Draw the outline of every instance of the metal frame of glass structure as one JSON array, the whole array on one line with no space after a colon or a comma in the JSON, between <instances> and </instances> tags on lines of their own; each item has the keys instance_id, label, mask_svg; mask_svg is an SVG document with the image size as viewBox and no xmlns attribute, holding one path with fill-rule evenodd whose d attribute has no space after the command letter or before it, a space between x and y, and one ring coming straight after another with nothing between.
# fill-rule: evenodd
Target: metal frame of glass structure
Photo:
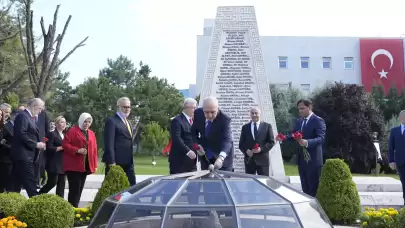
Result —
<instances>
[{"instance_id":1,"label":"metal frame of glass structure","mask_svg":"<svg viewBox=\"0 0 405 228\"><path fill-rule=\"evenodd\" d=\"M151 228L177 228L181 227L188 228L210 227L215 228L245 228L252 227L259 228L263 227L282 228L334 228L316 199L301 192L271 177L245 174L215 170L211 171L205 170L195 172L150 178L106 199L92 220L89 227L94 228L130 227Z\"/></svg>"}]
</instances>

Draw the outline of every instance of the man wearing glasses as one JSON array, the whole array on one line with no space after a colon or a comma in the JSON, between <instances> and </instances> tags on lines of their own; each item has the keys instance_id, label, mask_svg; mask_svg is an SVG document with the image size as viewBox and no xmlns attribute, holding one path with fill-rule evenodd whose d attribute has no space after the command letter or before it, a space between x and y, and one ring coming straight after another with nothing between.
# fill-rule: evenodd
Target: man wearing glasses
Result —
<instances>
[{"instance_id":1,"label":"man wearing glasses","mask_svg":"<svg viewBox=\"0 0 405 228\"><path fill-rule=\"evenodd\" d=\"M133 133L132 128L127 118L129 116L131 109L131 104L129 98L123 97L117 100L117 111L115 115L107 119L105 126L104 133L104 152L102 161L106 164L105 175L107 175L110 169L110 165L118 165L122 167L126 174L128 178L129 182L131 186L136 184L135 171L134 173L133 150Z\"/></svg>"}]
</instances>

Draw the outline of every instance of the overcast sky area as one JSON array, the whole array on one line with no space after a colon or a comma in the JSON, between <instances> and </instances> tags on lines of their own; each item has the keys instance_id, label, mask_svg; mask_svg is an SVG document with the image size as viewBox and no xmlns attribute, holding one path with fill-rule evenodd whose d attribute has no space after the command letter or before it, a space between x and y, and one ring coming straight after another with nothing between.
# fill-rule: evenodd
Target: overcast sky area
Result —
<instances>
[{"instance_id":1,"label":"overcast sky area","mask_svg":"<svg viewBox=\"0 0 405 228\"><path fill-rule=\"evenodd\" d=\"M97 77L99 69L105 67L107 58L115 59L121 54L127 56L137 65L141 60L152 68L152 74L162 78L167 78L170 83L174 83L178 89L184 89L195 83L196 63L197 35L202 35L203 29L203 22L205 18L214 18L218 6L247 5L255 6L260 36L347 36L396 37L405 36L405 1L401 0L334 0L330 1L312 0L288 0L280 1L258 0L205 0L201 1L189 0L88 0L34 0L34 28L38 36L40 31L40 17L44 16L46 25L52 22L53 13L57 4L61 4L59 15L58 31L60 32L69 14L73 17L63 44L61 56L66 53L77 43L81 41L84 37L89 36L86 46L81 48L62 65L62 70L71 72L69 80L74 86L83 82L87 77Z\"/></svg>"}]
</instances>

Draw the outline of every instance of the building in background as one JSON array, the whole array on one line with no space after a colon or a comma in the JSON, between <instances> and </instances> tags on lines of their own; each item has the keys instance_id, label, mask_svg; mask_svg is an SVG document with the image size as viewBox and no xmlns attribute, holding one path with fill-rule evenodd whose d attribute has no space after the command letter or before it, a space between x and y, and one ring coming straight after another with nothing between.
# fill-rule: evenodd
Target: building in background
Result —
<instances>
[{"instance_id":1,"label":"building in background","mask_svg":"<svg viewBox=\"0 0 405 228\"><path fill-rule=\"evenodd\" d=\"M373 85L380 84L385 86L386 91L395 84L400 89L405 87L404 58L404 39L400 38L370 38L348 37L317 37L283 36L260 36L266 73L270 83L282 87L288 87L289 83L305 92L310 92L317 88L337 81L350 84L364 84L367 91L370 90ZM205 19L204 24L203 35L197 35L196 91L196 95L200 93L208 56L214 24L214 19Z\"/></svg>"},{"instance_id":2,"label":"building in background","mask_svg":"<svg viewBox=\"0 0 405 228\"><path fill-rule=\"evenodd\" d=\"M197 94L196 96L196 85L194 84L189 84L189 88L187 89L182 89L178 91L186 98L196 98Z\"/></svg>"}]
</instances>

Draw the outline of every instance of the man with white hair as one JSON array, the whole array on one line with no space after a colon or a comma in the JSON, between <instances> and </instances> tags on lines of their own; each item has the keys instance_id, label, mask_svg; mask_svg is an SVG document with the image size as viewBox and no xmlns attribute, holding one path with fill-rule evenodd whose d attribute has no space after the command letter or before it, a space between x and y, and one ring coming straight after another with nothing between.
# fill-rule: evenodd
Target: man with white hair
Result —
<instances>
[{"instance_id":1,"label":"man with white hair","mask_svg":"<svg viewBox=\"0 0 405 228\"><path fill-rule=\"evenodd\" d=\"M106 164L105 173L107 175L110 169L110 165L117 165L121 166L126 173L128 179L131 186L136 184L136 180L134 168L133 153L133 133L132 128L127 118L130 114L131 110L131 103L129 97L122 97L117 100L117 111L115 115L107 119L104 130L104 147L103 162Z\"/></svg>"},{"instance_id":2,"label":"man with white hair","mask_svg":"<svg viewBox=\"0 0 405 228\"><path fill-rule=\"evenodd\" d=\"M390 164L391 169L398 171L401 183L402 183L403 195L404 201L405 203L405 110L402 110L399 114L399 118L402 123L400 125L391 129L389 137L388 150L388 157Z\"/></svg>"},{"instance_id":3,"label":"man with white hair","mask_svg":"<svg viewBox=\"0 0 405 228\"><path fill-rule=\"evenodd\" d=\"M193 149L193 139L191 133L191 127L193 124L193 120L194 112L197 106L197 101L192 98L186 98L183 104L183 111L173 119L171 121L170 130L170 134L172 143L169 155L169 160L170 174L174 174L188 172L196 171L196 153Z\"/></svg>"},{"instance_id":4,"label":"man with white hair","mask_svg":"<svg viewBox=\"0 0 405 228\"><path fill-rule=\"evenodd\" d=\"M45 144L39 136L39 133L36 124L36 119L44 108L45 104L43 100L39 98L33 98L27 102L27 108L18 115L17 116L14 122L14 136L12 140L11 152L11 156L13 163L13 170L15 177L15 192L21 192L21 185L26 189L28 196L31 197L38 195L36 184L37 184L37 179L34 170L34 166L39 157L41 152L45 149Z\"/></svg>"},{"instance_id":5,"label":"man with white hair","mask_svg":"<svg viewBox=\"0 0 405 228\"><path fill-rule=\"evenodd\" d=\"M4 103L0 105L0 109L3 113L4 117L4 120L8 121L10 119L10 115L12 110L12 106L6 103Z\"/></svg>"},{"instance_id":6,"label":"man with white hair","mask_svg":"<svg viewBox=\"0 0 405 228\"><path fill-rule=\"evenodd\" d=\"M214 97L208 97L203 100L203 107L195 110L194 115L194 122L192 126L192 131L193 141L197 144L199 149L197 152L201 159L201 169L208 169L211 164L217 169L228 171L233 171L233 162L234 152L231 128L231 118L220 110L218 106L218 100Z\"/></svg>"}]
</instances>

